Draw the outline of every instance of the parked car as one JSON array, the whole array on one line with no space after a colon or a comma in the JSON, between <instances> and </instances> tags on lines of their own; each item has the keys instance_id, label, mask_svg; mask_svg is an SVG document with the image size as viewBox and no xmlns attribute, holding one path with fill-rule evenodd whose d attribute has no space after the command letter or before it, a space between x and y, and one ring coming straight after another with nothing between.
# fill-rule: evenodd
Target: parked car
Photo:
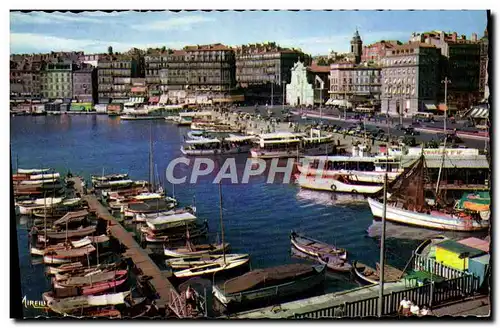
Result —
<instances>
[{"instance_id":1,"label":"parked car","mask_svg":"<svg viewBox=\"0 0 500 328\"><path fill-rule=\"evenodd\" d=\"M420 135L420 132L415 130L415 128L411 127L409 127L404 130L404 135L412 135L410 136Z\"/></svg>"},{"instance_id":2,"label":"parked car","mask_svg":"<svg viewBox=\"0 0 500 328\"><path fill-rule=\"evenodd\" d=\"M396 124L393 128L397 130L403 130L405 127L401 124Z\"/></svg>"}]
</instances>

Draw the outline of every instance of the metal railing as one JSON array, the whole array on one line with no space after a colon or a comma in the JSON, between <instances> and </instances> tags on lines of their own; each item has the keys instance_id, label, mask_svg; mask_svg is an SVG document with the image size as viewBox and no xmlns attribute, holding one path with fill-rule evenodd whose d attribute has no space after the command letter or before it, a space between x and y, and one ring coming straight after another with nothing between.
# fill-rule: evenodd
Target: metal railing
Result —
<instances>
[{"instance_id":1,"label":"metal railing","mask_svg":"<svg viewBox=\"0 0 500 328\"><path fill-rule=\"evenodd\" d=\"M425 305L433 306L442 304L449 301L464 299L472 295L477 291L479 286L477 278L471 275L462 275L462 276L437 283L433 282L422 286L390 293L385 295L383 299L384 305L383 315L392 315L397 313L400 303L403 298L410 300L420 306ZM326 308L298 314L294 314L291 318L298 319L303 319L310 318L317 319L321 318L364 317L377 316L378 297L372 297L352 302L345 302L341 304Z\"/></svg>"}]
</instances>

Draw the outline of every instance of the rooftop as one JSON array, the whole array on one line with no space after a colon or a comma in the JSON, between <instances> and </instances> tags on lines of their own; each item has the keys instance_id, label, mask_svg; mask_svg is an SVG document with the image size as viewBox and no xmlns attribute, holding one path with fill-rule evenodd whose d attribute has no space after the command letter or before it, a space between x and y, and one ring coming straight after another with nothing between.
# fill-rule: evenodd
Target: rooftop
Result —
<instances>
[{"instance_id":1,"label":"rooftop","mask_svg":"<svg viewBox=\"0 0 500 328\"><path fill-rule=\"evenodd\" d=\"M308 67L308 70L315 73L329 73L330 71L330 65L327 66L323 65L318 65L315 63L314 63Z\"/></svg>"},{"instance_id":2,"label":"rooftop","mask_svg":"<svg viewBox=\"0 0 500 328\"><path fill-rule=\"evenodd\" d=\"M208 51L227 50L232 50L231 48L227 46L220 43L215 43L217 44L200 45L192 46L185 46L183 49L183 50L188 51Z\"/></svg>"}]
</instances>

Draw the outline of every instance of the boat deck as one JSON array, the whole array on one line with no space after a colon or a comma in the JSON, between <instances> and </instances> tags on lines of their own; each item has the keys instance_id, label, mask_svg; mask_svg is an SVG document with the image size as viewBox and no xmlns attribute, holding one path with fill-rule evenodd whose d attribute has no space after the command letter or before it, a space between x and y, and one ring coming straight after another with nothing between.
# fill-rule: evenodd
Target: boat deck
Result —
<instances>
[{"instance_id":1,"label":"boat deck","mask_svg":"<svg viewBox=\"0 0 500 328\"><path fill-rule=\"evenodd\" d=\"M231 318L246 319L262 319L266 318L277 319L289 318L294 316L294 314L299 314L331 307L337 305L343 304L345 302L353 302L378 296L379 290L378 285L371 285L350 290L328 294L281 304L277 306L272 306L253 310L237 313L230 316ZM393 283L384 283L384 294L389 294L396 291L407 289L403 280Z\"/></svg>"},{"instance_id":2,"label":"boat deck","mask_svg":"<svg viewBox=\"0 0 500 328\"><path fill-rule=\"evenodd\" d=\"M166 309L171 303L173 295L179 296L176 290L169 280L171 273L159 270L159 268L150 257L148 251L140 247L133 237L131 233L126 230L109 212L97 199L95 195L89 194L84 194L81 180L78 176L70 179L75 182L75 188L89 204L90 211L95 212L98 217L108 221L109 229L111 235L122 243L127 249L124 255L130 257L136 266L144 275L152 277L149 281L151 285L155 290L159 298L155 300L157 307Z\"/></svg>"}]
</instances>

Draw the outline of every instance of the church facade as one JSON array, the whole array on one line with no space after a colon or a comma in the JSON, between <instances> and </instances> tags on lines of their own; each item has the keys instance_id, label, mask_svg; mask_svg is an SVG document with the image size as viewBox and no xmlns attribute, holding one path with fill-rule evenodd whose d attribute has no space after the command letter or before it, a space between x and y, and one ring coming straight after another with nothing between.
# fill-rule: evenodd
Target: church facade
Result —
<instances>
[{"instance_id":1,"label":"church facade","mask_svg":"<svg viewBox=\"0 0 500 328\"><path fill-rule=\"evenodd\" d=\"M314 104L314 89L312 84L308 80L308 69L302 62L298 61L291 70L291 83L286 85L286 103L293 106L298 106L302 105L311 106Z\"/></svg>"}]
</instances>

